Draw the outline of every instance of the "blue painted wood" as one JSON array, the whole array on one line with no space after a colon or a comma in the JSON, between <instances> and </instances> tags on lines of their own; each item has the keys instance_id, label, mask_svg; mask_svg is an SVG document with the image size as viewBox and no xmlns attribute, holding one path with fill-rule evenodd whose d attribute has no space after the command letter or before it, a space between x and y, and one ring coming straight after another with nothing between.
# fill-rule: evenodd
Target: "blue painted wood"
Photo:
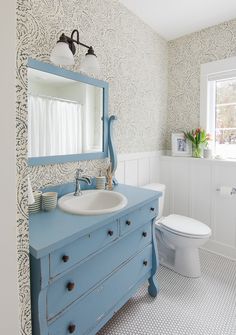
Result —
<instances>
[{"instance_id":1,"label":"blue painted wood","mask_svg":"<svg viewBox=\"0 0 236 335\"><path fill-rule=\"evenodd\" d=\"M120 269L114 272L110 278L105 281L96 289L86 296L79 300L61 315L56 321L51 323L49 327L49 335L66 335L69 324L72 323L76 325L78 334L83 334L91 330L116 304L118 296L121 298L128 293L129 289L137 283L144 275L150 271L151 267L152 249L150 245L141 252ZM147 266L143 265L144 260L148 262Z\"/></svg>"},{"instance_id":2,"label":"blue painted wood","mask_svg":"<svg viewBox=\"0 0 236 335\"><path fill-rule=\"evenodd\" d=\"M46 288L48 284L48 256L41 259L36 259L32 256L30 259L30 269L31 291L31 306L32 322L32 326L33 334L37 334L41 335L43 334L47 334L47 321L46 308L41 306L46 306Z\"/></svg>"},{"instance_id":3,"label":"blue painted wood","mask_svg":"<svg viewBox=\"0 0 236 335\"><path fill-rule=\"evenodd\" d=\"M94 328L88 333L85 335L96 335L99 330L111 319L114 315L136 292L140 287L148 278L150 274L148 273L147 273L132 287L130 289L126 295L120 299L112 309L96 324L95 328Z\"/></svg>"},{"instance_id":4,"label":"blue painted wood","mask_svg":"<svg viewBox=\"0 0 236 335\"><path fill-rule=\"evenodd\" d=\"M157 257L154 230L154 218L157 213L157 199L162 193L120 185L116 189L125 194L130 202L128 207L115 214L108 216L104 215L95 217L98 221L87 227L90 221L87 216L76 216L75 224L79 225L78 235L75 240L71 239L74 235L70 225L71 221L65 221L63 215L52 215L48 212L43 215L38 215L41 229L45 232L37 237L46 239L48 234L57 231L51 230L51 225L62 231L60 236L63 242L57 249L55 245L49 247L50 251L38 259L31 255L32 301L33 335L68 335L68 325L74 324L76 328L76 333L82 335L94 335L121 306L132 296L139 286L149 279L149 293L154 297L159 289L154 279L157 268ZM113 241L106 243L102 232L106 232L109 225L115 225L117 230ZM122 234L121 227L126 217L135 219L133 228ZM68 262L72 260L71 264L62 268L60 262L66 250L70 252ZM71 238L66 233L62 238L63 224L70 229ZM68 292L68 282L74 283L73 289ZM54 263L53 279L49 274ZM68 187L60 187L60 190L66 190ZM143 215L134 214L143 211ZM40 231L33 229L33 234Z\"/></svg>"},{"instance_id":5,"label":"blue painted wood","mask_svg":"<svg viewBox=\"0 0 236 335\"><path fill-rule=\"evenodd\" d=\"M28 58L28 67L45 72L53 74L59 76L67 78L87 84L102 88L103 90L103 148L102 152L87 153L68 155L47 156L41 157L32 157L28 159L28 165L43 165L50 164L63 163L84 160L102 159L108 157L108 95L109 85L107 82L92 78L81 74L77 72L73 72L57 66L39 61L31 58Z\"/></svg>"},{"instance_id":6,"label":"blue painted wood","mask_svg":"<svg viewBox=\"0 0 236 335\"><path fill-rule=\"evenodd\" d=\"M50 276L51 278L57 275L71 267L75 264L87 257L91 254L102 248L113 241L118 238L118 224L116 220L106 226L89 233L81 237L74 242L63 247L50 253ZM68 262L63 262L62 258L66 254L69 258ZM109 231L113 233L111 237L108 233Z\"/></svg>"},{"instance_id":7,"label":"blue painted wood","mask_svg":"<svg viewBox=\"0 0 236 335\"><path fill-rule=\"evenodd\" d=\"M48 306L48 318L50 319L53 317L70 304L107 277L117 268L121 266L146 246L152 242L152 232L150 223L149 223L138 229L132 234L120 240L116 240L110 247L103 249L103 251L98 253L93 257L90 258L78 267L78 266L59 279L54 281L49 287L47 296ZM74 283L75 287L72 291L68 291L66 288L69 282ZM143 236L144 231L147 235Z\"/></svg>"},{"instance_id":8,"label":"blue painted wood","mask_svg":"<svg viewBox=\"0 0 236 335\"><path fill-rule=\"evenodd\" d=\"M117 117L115 115L111 115L108 122L108 142L109 154L112 167L113 168L111 170L113 177L117 168L117 156L114 144L113 135L113 124L116 119L117 121ZM114 176L113 178L113 181L116 186L118 183Z\"/></svg>"},{"instance_id":9,"label":"blue painted wood","mask_svg":"<svg viewBox=\"0 0 236 335\"><path fill-rule=\"evenodd\" d=\"M152 220L154 216L155 217L157 216L158 208L158 202L159 201L155 200L143 206L140 206L137 210L126 215L120 218L120 231L121 235L125 234L135 229L146 222Z\"/></svg>"},{"instance_id":10,"label":"blue painted wood","mask_svg":"<svg viewBox=\"0 0 236 335\"><path fill-rule=\"evenodd\" d=\"M152 256L153 254L152 261L152 265L151 276L149 279L149 285L148 290L149 294L153 297L156 297L159 291L159 286L156 277L156 273L159 267L159 262L157 245L155 233L155 221L153 218L152 227Z\"/></svg>"},{"instance_id":11,"label":"blue painted wood","mask_svg":"<svg viewBox=\"0 0 236 335\"><path fill-rule=\"evenodd\" d=\"M35 214L31 214L29 219L30 223L29 229L30 239L30 253L36 258L42 257L57 249L73 242L78 238L97 229L97 227L101 227L124 216L129 213L153 201L157 201L162 194L158 192L146 189L140 188L120 184L114 187L114 191L120 192L126 196L128 203L126 207L119 211L109 214L93 216L84 216L69 214L62 211L58 208L50 212L42 212ZM153 212L153 218L157 214Z\"/></svg>"}]
</instances>

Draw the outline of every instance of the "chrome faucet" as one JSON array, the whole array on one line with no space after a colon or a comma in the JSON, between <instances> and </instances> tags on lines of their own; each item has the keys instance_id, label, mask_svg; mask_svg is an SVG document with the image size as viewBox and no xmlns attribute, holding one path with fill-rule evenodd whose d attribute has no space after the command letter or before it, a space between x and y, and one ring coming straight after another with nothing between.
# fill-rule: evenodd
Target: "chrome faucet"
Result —
<instances>
[{"instance_id":1,"label":"chrome faucet","mask_svg":"<svg viewBox=\"0 0 236 335\"><path fill-rule=\"evenodd\" d=\"M82 169L78 169L77 168L75 177L76 185L74 195L75 196L81 196L82 194L81 188L80 186L80 182L82 181L88 184L89 185L91 185L92 182L90 177L88 176L81 175L81 174L83 171Z\"/></svg>"}]
</instances>

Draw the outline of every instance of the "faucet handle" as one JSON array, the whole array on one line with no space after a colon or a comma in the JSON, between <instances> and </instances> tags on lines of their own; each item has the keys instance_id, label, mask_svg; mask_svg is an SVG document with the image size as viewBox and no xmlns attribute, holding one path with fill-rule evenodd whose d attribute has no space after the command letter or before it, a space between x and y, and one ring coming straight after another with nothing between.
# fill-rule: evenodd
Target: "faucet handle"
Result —
<instances>
[{"instance_id":1,"label":"faucet handle","mask_svg":"<svg viewBox=\"0 0 236 335\"><path fill-rule=\"evenodd\" d=\"M81 173L84 171L80 168L79 167L76 171L76 175L75 176L76 178L80 178L81 177Z\"/></svg>"}]
</instances>

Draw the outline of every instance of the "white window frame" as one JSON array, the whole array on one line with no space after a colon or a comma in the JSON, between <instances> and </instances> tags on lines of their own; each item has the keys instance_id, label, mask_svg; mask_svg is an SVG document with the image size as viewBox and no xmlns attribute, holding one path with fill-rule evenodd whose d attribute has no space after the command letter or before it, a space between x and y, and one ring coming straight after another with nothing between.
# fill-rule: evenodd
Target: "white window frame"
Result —
<instances>
[{"instance_id":1,"label":"white window frame","mask_svg":"<svg viewBox=\"0 0 236 335\"><path fill-rule=\"evenodd\" d=\"M226 59L225 59L203 64L201 65L200 88L200 126L212 135L213 144L215 142L215 89L215 80L228 79L236 77L236 57L231 57Z\"/></svg>"}]
</instances>

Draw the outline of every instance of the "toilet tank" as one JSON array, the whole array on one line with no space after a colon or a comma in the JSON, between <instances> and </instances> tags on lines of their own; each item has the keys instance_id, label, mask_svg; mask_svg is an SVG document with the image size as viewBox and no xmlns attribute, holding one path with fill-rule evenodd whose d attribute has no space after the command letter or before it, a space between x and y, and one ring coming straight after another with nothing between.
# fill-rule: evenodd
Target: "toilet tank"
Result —
<instances>
[{"instance_id":1,"label":"toilet tank","mask_svg":"<svg viewBox=\"0 0 236 335\"><path fill-rule=\"evenodd\" d=\"M153 184L148 184L143 186L143 188L144 188L156 191L162 192L162 196L159 199L159 214L157 218L158 219L162 217L163 216L164 200L165 196L165 192L166 186L163 184L155 183L151 183Z\"/></svg>"}]
</instances>

